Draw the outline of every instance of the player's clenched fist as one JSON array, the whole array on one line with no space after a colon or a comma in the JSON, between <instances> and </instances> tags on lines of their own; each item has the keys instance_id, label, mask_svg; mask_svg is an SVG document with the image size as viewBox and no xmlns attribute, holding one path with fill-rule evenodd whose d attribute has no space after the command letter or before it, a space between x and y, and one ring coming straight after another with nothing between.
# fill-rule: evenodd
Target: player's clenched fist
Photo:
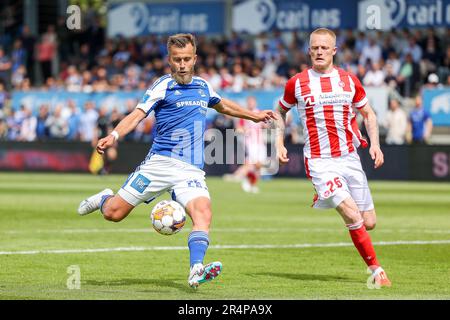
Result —
<instances>
[{"instance_id":1,"label":"player's clenched fist","mask_svg":"<svg viewBox=\"0 0 450 320\"><path fill-rule=\"evenodd\" d=\"M113 135L109 135L104 138L100 139L97 144L96 149L99 154L103 154L105 150L113 145L115 141L115 137Z\"/></svg>"}]
</instances>

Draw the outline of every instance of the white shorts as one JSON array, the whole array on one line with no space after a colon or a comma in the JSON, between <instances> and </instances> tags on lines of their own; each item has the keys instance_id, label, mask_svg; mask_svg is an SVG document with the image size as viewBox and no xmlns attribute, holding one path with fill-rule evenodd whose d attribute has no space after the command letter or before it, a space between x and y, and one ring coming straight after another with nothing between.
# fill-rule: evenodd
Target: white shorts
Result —
<instances>
[{"instance_id":1,"label":"white shorts","mask_svg":"<svg viewBox=\"0 0 450 320\"><path fill-rule=\"evenodd\" d=\"M179 160L155 154L144 160L134 173L130 174L126 181L118 193L123 199L132 205L135 206L143 202L149 203L166 191L170 193L173 200L177 201L185 208L187 203L193 199L199 197L205 197L210 198L209 192L205 180L205 172L198 168L192 165Z\"/></svg>"},{"instance_id":2,"label":"white shorts","mask_svg":"<svg viewBox=\"0 0 450 320\"><path fill-rule=\"evenodd\" d=\"M247 144L246 147L246 159L247 163L252 164L256 164L258 163L264 165L267 161L268 156L267 155L267 148L265 144Z\"/></svg>"},{"instance_id":3,"label":"white shorts","mask_svg":"<svg viewBox=\"0 0 450 320\"><path fill-rule=\"evenodd\" d=\"M355 151L351 153L337 158L317 158L309 159L305 158L305 167L308 178L310 178L316 191L313 207L319 209L335 208L344 200L351 196L356 203L360 211L366 211L375 209L365 173L362 168L359 156Z\"/></svg>"}]
</instances>

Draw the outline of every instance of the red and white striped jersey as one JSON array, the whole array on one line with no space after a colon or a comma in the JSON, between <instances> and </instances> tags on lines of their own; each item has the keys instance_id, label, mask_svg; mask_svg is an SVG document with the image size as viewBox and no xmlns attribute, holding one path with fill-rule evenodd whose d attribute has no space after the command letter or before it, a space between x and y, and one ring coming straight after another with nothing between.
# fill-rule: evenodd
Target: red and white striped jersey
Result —
<instances>
[{"instance_id":1,"label":"red and white striped jersey","mask_svg":"<svg viewBox=\"0 0 450 320\"><path fill-rule=\"evenodd\" d=\"M353 108L362 108L368 101L365 91L360 82L356 76L342 69L335 67L331 73L323 74L317 72L310 68L290 78L285 87L284 95L279 102L281 107L287 111L296 105L303 127L303 133L305 138L304 153L305 158L322 158L339 157L355 151L361 145L366 148L367 142L361 137Z\"/></svg>"}]
</instances>

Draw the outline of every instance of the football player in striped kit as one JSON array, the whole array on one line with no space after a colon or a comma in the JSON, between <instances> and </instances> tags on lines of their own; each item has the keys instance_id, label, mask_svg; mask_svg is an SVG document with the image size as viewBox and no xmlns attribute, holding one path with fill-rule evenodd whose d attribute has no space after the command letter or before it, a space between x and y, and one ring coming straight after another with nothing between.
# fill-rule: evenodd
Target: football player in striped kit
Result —
<instances>
[{"instance_id":1,"label":"football player in striped kit","mask_svg":"<svg viewBox=\"0 0 450 320\"><path fill-rule=\"evenodd\" d=\"M374 167L378 168L383 165L384 157L379 144L379 136L376 116L368 101L365 91L357 77L349 72L333 65L333 58L336 53L336 36L332 30L320 28L311 33L309 53L312 63L311 67L294 76L286 83L283 97L279 100L277 128L277 156L281 164L287 163L289 159L284 144L284 133L286 113L293 107L297 108L303 127L305 142L303 151L306 174L313 184L316 191L313 207L320 209L335 208L342 217L348 229L354 245L372 273L371 280L377 286L390 286L391 282L377 259L371 239L367 231L373 229L376 223L376 214L370 190L357 151L358 146L367 147L368 143L362 137L357 124L355 110L359 111L363 117L370 141L369 153L374 162Z\"/></svg>"}]
</instances>

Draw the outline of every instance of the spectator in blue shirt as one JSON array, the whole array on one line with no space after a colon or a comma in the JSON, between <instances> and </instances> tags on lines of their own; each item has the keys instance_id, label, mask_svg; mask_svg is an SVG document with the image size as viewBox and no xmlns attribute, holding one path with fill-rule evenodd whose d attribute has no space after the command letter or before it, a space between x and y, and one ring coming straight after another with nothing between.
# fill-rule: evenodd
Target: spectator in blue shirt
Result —
<instances>
[{"instance_id":1,"label":"spectator in blue shirt","mask_svg":"<svg viewBox=\"0 0 450 320\"><path fill-rule=\"evenodd\" d=\"M416 96L415 103L415 107L413 111L411 111L409 118L408 130L413 144L424 144L428 143L431 135L433 126L431 117L429 113L423 108L422 98L420 94Z\"/></svg>"}]
</instances>

